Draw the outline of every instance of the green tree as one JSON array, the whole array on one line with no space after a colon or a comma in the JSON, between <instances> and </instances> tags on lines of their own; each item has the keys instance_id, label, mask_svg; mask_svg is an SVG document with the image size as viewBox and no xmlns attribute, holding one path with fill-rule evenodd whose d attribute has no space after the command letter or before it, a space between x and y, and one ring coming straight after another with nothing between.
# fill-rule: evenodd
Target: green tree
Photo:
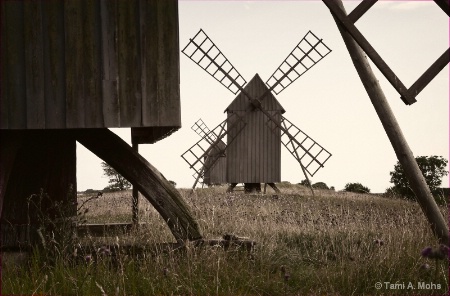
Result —
<instances>
[{"instance_id":1,"label":"green tree","mask_svg":"<svg viewBox=\"0 0 450 296\"><path fill-rule=\"evenodd\" d=\"M370 193L370 189L368 187L364 186L360 183L347 183L345 186L344 190L348 192L363 193Z\"/></svg>"},{"instance_id":2,"label":"green tree","mask_svg":"<svg viewBox=\"0 0 450 296\"><path fill-rule=\"evenodd\" d=\"M106 191L120 191L128 189L131 187L131 183L127 180L108 164L106 162L102 162L103 175L109 178L109 184L106 188L105 187Z\"/></svg>"},{"instance_id":3,"label":"green tree","mask_svg":"<svg viewBox=\"0 0 450 296\"><path fill-rule=\"evenodd\" d=\"M432 156L419 156L415 158L418 165L432 194L434 195L438 194L439 187L442 183L442 178L448 175L448 173L445 169L449 161L441 156ZM391 180L389 181L395 185L386 190L387 195L398 195L406 197L406 198L415 199L415 195L412 190L402 167L398 161L397 162L393 171L390 172Z\"/></svg>"}]
</instances>

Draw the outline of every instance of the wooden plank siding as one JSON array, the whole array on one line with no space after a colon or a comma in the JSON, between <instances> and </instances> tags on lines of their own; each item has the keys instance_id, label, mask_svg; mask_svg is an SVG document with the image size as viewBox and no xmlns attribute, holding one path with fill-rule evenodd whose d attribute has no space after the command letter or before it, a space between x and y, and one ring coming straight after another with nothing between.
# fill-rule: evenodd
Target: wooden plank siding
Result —
<instances>
[{"instance_id":1,"label":"wooden plank siding","mask_svg":"<svg viewBox=\"0 0 450 296\"><path fill-rule=\"evenodd\" d=\"M281 181L281 134L279 129L270 130L273 125L267 124L268 119L260 110L254 110L244 118L246 124L242 131L238 131L244 126L244 123L239 123L237 127L230 130L228 136L227 161L227 183L273 183ZM241 93L236 98L226 109L228 121L228 126L234 123L239 117L243 117L250 104L247 97ZM262 100L262 106L273 116L280 122L281 120L281 114L285 112L283 108L271 93ZM256 73L254 78L248 83L245 89L253 98L257 98L264 93L267 89L264 83Z\"/></svg>"},{"instance_id":2,"label":"wooden plank siding","mask_svg":"<svg viewBox=\"0 0 450 296\"><path fill-rule=\"evenodd\" d=\"M141 138L148 142L153 142L181 127L179 55L178 0L140 0L120 1L98 0L66 1L53 0L39 1L7 1L1 1L1 74L0 129L46 129L127 127L140 128L140 133L149 134Z\"/></svg>"},{"instance_id":3,"label":"wooden plank siding","mask_svg":"<svg viewBox=\"0 0 450 296\"><path fill-rule=\"evenodd\" d=\"M226 156L223 156L222 150L223 151L225 150L226 144L221 140L218 145L219 149L212 149L209 153L205 160L205 166L206 168L204 174L204 183L208 185L214 185L223 184L227 183L226 176ZM214 165L211 161L215 161ZM221 155L217 160L218 155Z\"/></svg>"}]
</instances>

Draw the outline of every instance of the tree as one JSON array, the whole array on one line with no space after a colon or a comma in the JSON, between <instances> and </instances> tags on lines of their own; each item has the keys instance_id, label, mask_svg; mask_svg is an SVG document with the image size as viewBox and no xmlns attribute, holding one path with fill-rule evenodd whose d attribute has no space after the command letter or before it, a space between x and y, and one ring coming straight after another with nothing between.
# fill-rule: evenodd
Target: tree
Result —
<instances>
[{"instance_id":1,"label":"tree","mask_svg":"<svg viewBox=\"0 0 450 296\"><path fill-rule=\"evenodd\" d=\"M423 175L428 186L433 195L438 194L439 187L442 183L442 177L447 176L448 172L445 169L449 161L441 156L432 156L421 156L415 157L417 163ZM390 172L391 180L389 181L395 185L386 190L386 193L390 195L399 195L411 199L415 199L415 195L410 186L403 169L398 160L393 171Z\"/></svg>"},{"instance_id":2,"label":"tree","mask_svg":"<svg viewBox=\"0 0 450 296\"><path fill-rule=\"evenodd\" d=\"M120 191L128 189L131 187L131 183L127 180L108 164L106 162L102 162L101 164L104 172L104 176L108 177L109 179L108 183L111 184L105 188L108 191Z\"/></svg>"},{"instance_id":3,"label":"tree","mask_svg":"<svg viewBox=\"0 0 450 296\"><path fill-rule=\"evenodd\" d=\"M348 192L363 193L370 193L370 189L368 187L364 186L360 183L347 183L345 186L344 190Z\"/></svg>"}]
</instances>

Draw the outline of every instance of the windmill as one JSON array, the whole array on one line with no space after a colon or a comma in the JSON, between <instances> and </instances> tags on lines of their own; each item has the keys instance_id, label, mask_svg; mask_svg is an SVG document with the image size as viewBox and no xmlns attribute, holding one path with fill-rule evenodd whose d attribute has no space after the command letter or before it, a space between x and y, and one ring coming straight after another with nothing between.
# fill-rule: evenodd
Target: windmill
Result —
<instances>
[{"instance_id":1,"label":"windmill","mask_svg":"<svg viewBox=\"0 0 450 296\"><path fill-rule=\"evenodd\" d=\"M298 162L307 180L319 170L331 156L329 152L291 122L284 117L285 110L275 97L296 80L331 52L325 44L310 31L300 41L265 83L257 73L248 83L206 34L202 29L191 39L182 52L220 83L237 96L225 110L227 118L211 131L204 127L199 134L202 138L181 155L194 171L194 189L200 178L205 179L217 165L220 158L226 158L226 182L230 184L229 192L239 183L244 183L246 188L250 190L259 187L261 183L269 184L277 191L275 183L281 181L281 144L283 144ZM227 136L226 144L223 139Z\"/></svg>"}]
</instances>

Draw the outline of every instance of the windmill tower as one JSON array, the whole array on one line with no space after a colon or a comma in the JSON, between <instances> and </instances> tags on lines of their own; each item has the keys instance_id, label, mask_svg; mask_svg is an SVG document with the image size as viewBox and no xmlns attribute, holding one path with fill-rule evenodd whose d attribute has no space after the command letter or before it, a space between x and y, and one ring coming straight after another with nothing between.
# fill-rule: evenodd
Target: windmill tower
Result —
<instances>
[{"instance_id":1,"label":"windmill tower","mask_svg":"<svg viewBox=\"0 0 450 296\"><path fill-rule=\"evenodd\" d=\"M248 189L258 188L260 183L268 183L276 189L275 184L281 181L281 143L285 146L298 162L305 176L309 181L307 173L312 177L325 163L332 156L329 152L283 116L285 111L273 93L277 95L331 52L327 46L310 31L306 34L265 83L257 73L248 83L204 32L200 30L182 51L188 57L233 93L236 97L225 110L227 119L210 132L204 132L202 138L185 152L182 157L194 171L195 182L193 188L201 177L205 179L221 156L226 156L226 182L231 184L229 191L238 183L244 183ZM227 144L222 140L227 136Z\"/></svg>"}]
</instances>

